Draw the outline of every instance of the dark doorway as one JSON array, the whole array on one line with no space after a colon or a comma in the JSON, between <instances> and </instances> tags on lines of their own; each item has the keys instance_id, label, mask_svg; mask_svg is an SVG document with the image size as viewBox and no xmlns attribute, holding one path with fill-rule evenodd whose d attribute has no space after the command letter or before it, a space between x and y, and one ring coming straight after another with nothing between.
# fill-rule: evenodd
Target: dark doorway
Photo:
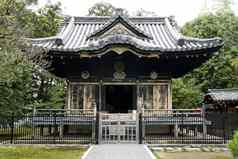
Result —
<instances>
[{"instance_id":1,"label":"dark doorway","mask_svg":"<svg viewBox=\"0 0 238 159\"><path fill-rule=\"evenodd\" d=\"M105 99L106 111L110 113L127 113L133 110L133 86L129 85L107 85L105 89Z\"/></svg>"}]
</instances>

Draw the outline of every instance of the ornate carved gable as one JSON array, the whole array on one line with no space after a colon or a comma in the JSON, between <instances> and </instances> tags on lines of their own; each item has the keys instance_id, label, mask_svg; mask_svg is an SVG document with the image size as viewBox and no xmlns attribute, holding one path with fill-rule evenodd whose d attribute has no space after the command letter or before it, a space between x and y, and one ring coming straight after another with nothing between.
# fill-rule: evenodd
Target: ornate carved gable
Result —
<instances>
[{"instance_id":1,"label":"ornate carved gable","mask_svg":"<svg viewBox=\"0 0 238 159\"><path fill-rule=\"evenodd\" d=\"M122 24L120 23L117 24L108 30L103 34L100 36L98 36L103 38L110 35L114 35L118 34L125 35L129 35L134 37L138 37L138 35L137 35L130 30Z\"/></svg>"},{"instance_id":2,"label":"ornate carved gable","mask_svg":"<svg viewBox=\"0 0 238 159\"><path fill-rule=\"evenodd\" d=\"M127 19L123 17L119 16L114 19L111 20L105 24L105 25L98 29L88 36L88 39L94 38L105 37L111 35L119 35L117 34L124 35L128 35L139 38L145 39L152 39L152 36L151 36L140 29L132 23Z\"/></svg>"}]
</instances>

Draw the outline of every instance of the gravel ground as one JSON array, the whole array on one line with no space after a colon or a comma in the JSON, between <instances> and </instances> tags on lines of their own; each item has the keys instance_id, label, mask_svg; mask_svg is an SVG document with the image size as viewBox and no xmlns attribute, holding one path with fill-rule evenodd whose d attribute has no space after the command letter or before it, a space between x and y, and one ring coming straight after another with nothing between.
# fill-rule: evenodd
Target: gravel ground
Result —
<instances>
[{"instance_id":1,"label":"gravel ground","mask_svg":"<svg viewBox=\"0 0 238 159\"><path fill-rule=\"evenodd\" d=\"M172 153L166 152L156 152L156 155L159 156L159 159L232 159L231 154L226 152L176 152Z\"/></svg>"}]
</instances>

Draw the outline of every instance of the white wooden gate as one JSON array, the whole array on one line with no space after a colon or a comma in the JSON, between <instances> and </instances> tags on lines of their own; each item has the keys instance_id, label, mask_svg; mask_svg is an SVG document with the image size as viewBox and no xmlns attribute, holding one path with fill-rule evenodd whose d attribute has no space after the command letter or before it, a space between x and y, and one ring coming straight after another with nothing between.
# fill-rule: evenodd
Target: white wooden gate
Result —
<instances>
[{"instance_id":1,"label":"white wooden gate","mask_svg":"<svg viewBox=\"0 0 238 159\"><path fill-rule=\"evenodd\" d=\"M135 113L119 114L100 113L99 133L99 142L100 144L107 143L138 143L138 116L136 112Z\"/></svg>"}]
</instances>

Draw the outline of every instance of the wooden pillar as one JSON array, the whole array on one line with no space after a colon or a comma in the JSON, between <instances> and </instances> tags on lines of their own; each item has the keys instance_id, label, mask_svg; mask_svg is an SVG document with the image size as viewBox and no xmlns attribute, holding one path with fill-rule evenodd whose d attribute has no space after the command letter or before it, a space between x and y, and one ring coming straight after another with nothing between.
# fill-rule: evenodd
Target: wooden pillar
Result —
<instances>
[{"instance_id":1,"label":"wooden pillar","mask_svg":"<svg viewBox=\"0 0 238 159\"><path fill-rule=\"evenodd\" d=\"M70 83L68 80L67 85L67 96L66 101L67 105L67 109L71 109L71 88L72 88Z\"/></svg>"},{"instance_id":2,"label":"wooden pillar","mask_svg":"<svg viewBox=\"0 0 238 159\"><path fill-rule=\"evenodd\" d=\"M139 81L136 81L136 106L137 110L136 108L137 112L141 113L139 112L141 112L141 107L140 103L139 99L140 101L139 92L139 83L138 85Z\"/></svg>"},{"instance_id":3,"label":"wooden pillar","mask_svg":"<svg viewBox=\"0 0 238 159\"><path fill-rule=\"evenodd\" d=\"M84 110L88 108L86 108L88 103L88 98L87 94L88 88L87 89L88 86L87 85L83 85L83 108ZM77 101L78 104L78 99ZM78 98L78 96L76 97Z\"/></svg>"},{"instance_id":4,"label":"wooden pillar","mask_svg":"<svg viewBox=\"0 0 238 159\"><path fill-rule=\"evenodd\" d=\"M172 109L172 81L171 79L168 83L168 109Z\"/></svg>"},{"instance_id":5,"label":"wooden pillar","mask_svg":"<svg viewBox=\"0 0 238 159\"><path fill-rule=\"evenodd\" d=\"M102 79L99 84L99 106L98 111L101 111L102 109Z\"/></svg>"},{"instance_id":6,"label":"wooden pillar","mask_svg":"<svg viewBox=\"0 0 238 159\"><path fill-rule=\"evenodd\" d=\"M99 104L98 109L96 115L96 125L95 130L96 128L95 132L96 132L95 134L96 144L100 144L102 140L102 136L101 123L100 116L100 112L102 109L102 96L103 98L102 93L102 79L99 83Z\"/></svg>"},{"instance_id":7,"label":"wooden pillar","mask_svg":"<svg viewBox=\"0 0 238 159\"><path fill-rule=\"evenodd\" d=\"M141 126L142 124L141 128L142 130L141 129L142 141L144 139L145 135L146 128L144 123L143 125L143 118L144 114L145 110L144 112L144 107L142 107L141 110Z\"/></svg>"},{"instance_id":8,"label":"wooden pillar","mask_svg":"<svg viewBox=\"0 0 238 159\"><path fill-rule=\"evenodd\" d=\"M76 93L77 91L76 95L75 99L76 97L76 103L74 103L74 108L72 109L83 109L81 108L85 109L84 106L85 98L84 96L83 98L83 106L81 106L79 105L80 97L81 96L83 95L83 97L85 93L84 90L85 92L85 86L83 85L84 86L80 85L76 85ZM81 91L82 88L83 91ZM83 93L83 94L80 93L84 92ZM74 95L75 97L75 94Z\"/></svg>"},{"instance_id":9,"label":"wooden pillar","mask_svg":"<svg viewBox=\"0 0 238 159\"><path fill-rule=\"evenodd\" d=\"M95 132L95 138L96 142L95 140L96 144L100 144L101 140L102 142L101 136L101 132L102 134L101 129L100 112L98 112L96 113L96 117Z\"/></svg>"},{"instance_id":10,"label":"wooden pillar","mask_svg":"<svg viewBox=\"0 0 238 159\"><path fill-rule=\"evenodd\" d=\"M142 119L143 121L142 116L142 112L137 113L138 116L137 117L137 128L136 132L137 140L139 144L143 144L143 136L144 132L143 127L143 123Z\"/></svg>"},{"instance_id":11,"label":"wooden pillar","mask_svg":"<svg viewBox=\"0 0 238 159\"><path fill-rule=\"evenodd\" d=\"M152 97L152 105L151 109L158 109L156 110L160 109L164 109L164 105L163 108L161 106L164 104L162 103L161 102L161 98L162 100L163 101L162 97L163 99L164 97L164 93L166 92L161 92L161 88L162 89L160 85L153 85L152 88L152 95L151 93ZM168 98L167 96L166 94L166 98Z\"/></svg>"}]
</instances>

